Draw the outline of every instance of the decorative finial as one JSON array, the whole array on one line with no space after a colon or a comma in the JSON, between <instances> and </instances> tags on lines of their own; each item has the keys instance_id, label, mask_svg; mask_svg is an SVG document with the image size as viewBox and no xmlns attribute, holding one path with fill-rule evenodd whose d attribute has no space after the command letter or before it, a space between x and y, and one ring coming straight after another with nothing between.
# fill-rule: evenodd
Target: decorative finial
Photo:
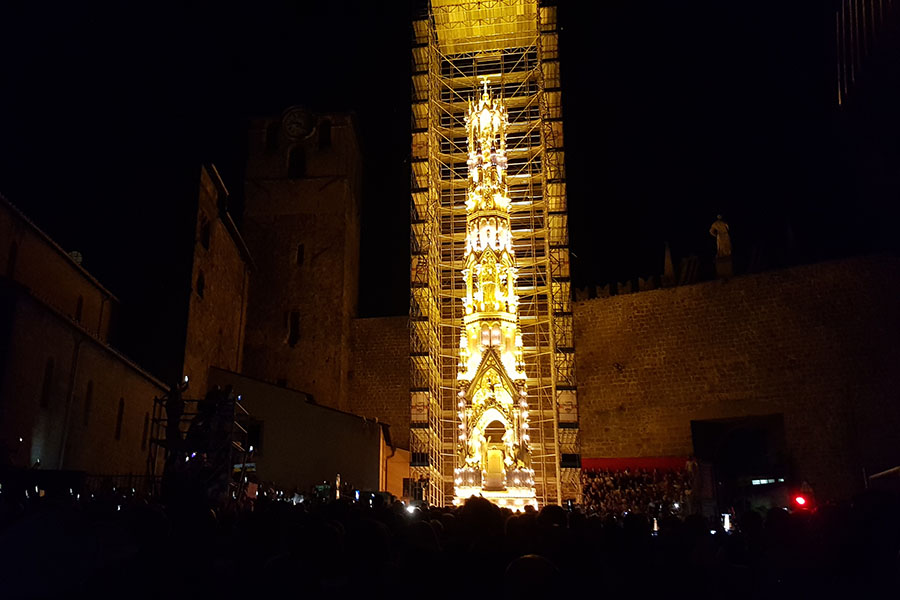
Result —
<instances>
[{"instance_id":1,"label":"decorative finial","mask_svg":"<svg viewBox=\"0 0 900 600\"><path fill-rule=\"evenodd\" d=\"M483 88L483 95L484 99L488 99L489 95L488 87L489 83L489 77L487 76L479 76L482 80Z\"/></svg>"}]
</instances>

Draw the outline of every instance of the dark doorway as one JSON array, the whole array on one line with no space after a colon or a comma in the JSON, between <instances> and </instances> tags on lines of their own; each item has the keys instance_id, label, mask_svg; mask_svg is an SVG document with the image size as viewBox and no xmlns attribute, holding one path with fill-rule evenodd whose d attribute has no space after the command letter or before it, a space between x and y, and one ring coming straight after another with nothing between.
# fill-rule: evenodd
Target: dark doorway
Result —
<instances>
[{"instance_id":1,"label":"dark doorway","mask_svg":"<svg viewBox=\"0 0 900 600\"><path fill-rule=\"evenodd\" d=\"M495 420L489 423L485 429L485 437L488 442L493 443L499 443L503 442L503 437L506 431L505 426L499 421Z\"/></svg>"},{"instance_id":2,"label":"dark doorway","mask_svg":"<svg viewBox=\"0 0 900 600\"><path fill-rule=\"evenodd\" d=\"M694 451L700 467L699 497L704 513L710 516L733 509L738 513L751 509L762 509L785 505L789 480L788 474L789 468L785 442L783 414L699 421L691 422Z\"/></svg>"}]
</instances>

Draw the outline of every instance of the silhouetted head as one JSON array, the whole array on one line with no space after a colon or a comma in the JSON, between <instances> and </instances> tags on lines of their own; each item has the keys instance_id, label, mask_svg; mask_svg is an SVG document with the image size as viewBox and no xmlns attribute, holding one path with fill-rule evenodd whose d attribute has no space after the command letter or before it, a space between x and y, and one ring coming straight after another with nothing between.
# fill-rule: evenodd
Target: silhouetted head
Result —
<instances>
[{"instance_id":1,"label":"silhouetted head","mask_svg":"<svg viewBox=\"0 0 900 600\"><path fill-rule=\"evenodd\" d=\"M542 556L534 554L529 554L513 560L508 566L504 574L504 598L539 597L541 595L556 592L559 585L560 573L558 568L548 559Z\"/></svg>"}]
</instances>

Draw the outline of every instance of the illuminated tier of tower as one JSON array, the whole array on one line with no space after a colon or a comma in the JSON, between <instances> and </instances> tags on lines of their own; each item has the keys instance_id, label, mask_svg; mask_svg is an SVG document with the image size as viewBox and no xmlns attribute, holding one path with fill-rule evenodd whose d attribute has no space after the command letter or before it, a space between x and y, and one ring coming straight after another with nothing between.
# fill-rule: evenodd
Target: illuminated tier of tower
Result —
<instances>
[{"instance_id":1,"label":"illuminated tier of tower","mask_svg":"<svg viewBox=\"0 0 900 600\"><path fill-rule=\"evenodd\" d=\"M464 315L460 334L457 413L459 434L457 465L454 471L454 503L458 504L470 496L481 495L502 506L521 509L527 504L537 507L529 447L527 390L522 337L518 322L517 272L510 225L506 146L508 116L502 99L493 98L485 77L483 93L478 101L470 103L466 116L468 159L468 188L466 194L466 242L462 277L465 282Z\"/></svg>"},{"instance_id":2,"label":"illuminated tier of tower","mask_svg":"<svg viewBox=\"0 0 900 600\"><path fill-rule=\"evenodd\" d=\"M580 463L569 262L565 168L556 8L544 0L431 0L413 22L412 83L410 334L410 494L440 506L478 494L510 507L555 504L580 497Z\"/></svg>"}]
</instances>

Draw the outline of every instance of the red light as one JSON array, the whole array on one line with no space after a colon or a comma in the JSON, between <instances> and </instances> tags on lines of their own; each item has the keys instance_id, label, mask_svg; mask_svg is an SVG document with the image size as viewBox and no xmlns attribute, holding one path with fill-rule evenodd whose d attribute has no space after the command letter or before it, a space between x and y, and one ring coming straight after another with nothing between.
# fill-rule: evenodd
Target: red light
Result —
<instances>
[{"instance_id":1,"label":"red light","mask_svg":"<svg viewBox=\"0 0 900 600\"><path fill-rule=\"evenodd\" d=\"M799 505L800 506L804 506L807 502L806 498L799 495L794 498L795 503Z\"/></svg>"}]
</instances>

